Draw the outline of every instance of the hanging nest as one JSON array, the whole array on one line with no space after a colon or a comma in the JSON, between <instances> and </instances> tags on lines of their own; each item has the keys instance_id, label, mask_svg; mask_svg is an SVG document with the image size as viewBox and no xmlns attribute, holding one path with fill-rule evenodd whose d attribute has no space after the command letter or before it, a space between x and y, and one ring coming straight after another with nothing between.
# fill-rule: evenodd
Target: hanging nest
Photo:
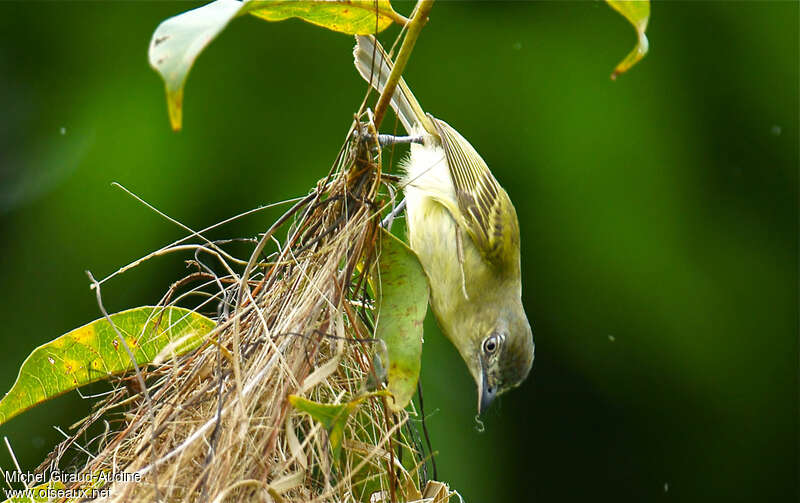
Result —
<instances>
[{"instance_id":1,"label":"hanging nest","mask_svg":"<svg viewBox=\"0 0 800 503\"><path fill-rule=\"evenodd\" d=\"M99 485L76 483L66 487L103 487L109 491L108 501L296 502L405 501L447 502L453 493L443 484L434 481L435 472L422 414L414 407L392 414L383 393L364 394L368 385L381 387L372 362L378 341L374 338L374 305L367 279L375 267L381 219L395 207L395 180L381 173L381 154L369 116L363 113L355 122L329 174L306 196L296 202L259 240L249 260L239 260L227 253L222 242L211 242L196 234L195 272L173 285L161 303L166 306L202 297L198 312L215 311L217 326L201 349L142 371L147 387L141 390L130 377L97 404L95 412L76 426L73 436L59 446L39 468L42 473L60 465L61 455L81 444L93 453L74 470L82 477L96 479L100 473L127 474L126 479ZM355 408L340 439L332 439L323 425L291 405L288 397L293 394L326 404L352 403ZM216 260L215 268L200 260L201 255Z\"/></svg>"}]
</instances>

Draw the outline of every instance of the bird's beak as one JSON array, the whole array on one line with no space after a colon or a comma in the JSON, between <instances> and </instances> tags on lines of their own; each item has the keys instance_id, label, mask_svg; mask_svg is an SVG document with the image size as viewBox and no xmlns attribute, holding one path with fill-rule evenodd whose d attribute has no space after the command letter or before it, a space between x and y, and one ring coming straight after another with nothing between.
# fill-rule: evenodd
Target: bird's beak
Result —
<instances>
[{"instance_id":1,"label":"bird's beak","mask_svg":"<svg viewBox=\"0 0 800 503\"><path fill-rule=\"evenodd\" d=\"M488 379L488 374L481 358L481 376L480 385L478 391L479 396L478 413L480 415L487 410L497 395L497 389L489 386Z\"/></svg>"}]
</instances>

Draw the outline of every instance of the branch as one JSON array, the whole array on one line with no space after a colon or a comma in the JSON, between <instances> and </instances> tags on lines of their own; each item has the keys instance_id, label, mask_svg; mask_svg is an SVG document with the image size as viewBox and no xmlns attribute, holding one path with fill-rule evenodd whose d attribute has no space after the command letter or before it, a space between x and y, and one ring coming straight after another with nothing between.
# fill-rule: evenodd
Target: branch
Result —
<instances>
[{"instance_id":1,"label":"branch","mask_svg":"<svg viewBox=\"0 0 800 503\"><path fill-rule=\"evenodd\" d=\"M393 96L417 39L423 27L427 21L429 13L432 7L434 0L418 0L413 13L407 25L408 30L404 39L390 75L383 91L376 105L373 122L377 130L380 125Z\"/></svg>"}]
</instances>

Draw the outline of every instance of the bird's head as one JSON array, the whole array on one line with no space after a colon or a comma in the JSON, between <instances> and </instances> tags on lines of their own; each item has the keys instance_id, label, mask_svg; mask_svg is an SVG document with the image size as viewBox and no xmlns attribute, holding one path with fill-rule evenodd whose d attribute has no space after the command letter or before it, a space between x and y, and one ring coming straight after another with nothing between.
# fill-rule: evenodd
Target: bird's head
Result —
<instances>
[{"instance_id":1,"label":"bird's head","mask_svg":"<svg viewBox=\"0 0 800 503\"><path fill-rule=\"evenodd\" d=\"M534 356L534 345L531 328L520 301L499 311L493 322L483 326L473 326L474 332L470 337L458 338L454 341L467 364L477 385L478 397L478 413L482 414L498 396L520 385L527 377L532 367Z\"/></svg>"}]
</instances>

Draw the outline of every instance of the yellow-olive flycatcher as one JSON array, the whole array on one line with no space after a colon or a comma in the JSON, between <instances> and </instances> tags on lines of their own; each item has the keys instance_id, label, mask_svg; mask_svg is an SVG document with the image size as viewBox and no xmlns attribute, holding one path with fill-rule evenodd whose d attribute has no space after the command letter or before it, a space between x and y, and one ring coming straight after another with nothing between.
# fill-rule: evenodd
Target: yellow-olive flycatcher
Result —
<instances>
[{"instance_id":1,"label":"yellow-olive flycatcher","mask_svg":"<svg viewBox=\"0 0 800 503\"><path fill-rule=\"evenodd\" d=\"M408 134L420 140L412 141L409 157L403 161L405 194L409 243L417 255L429 279L432 309L444 333L455 346L467 365L478 387L478 413L485 411L495 397L522 383L529 374L534 358L534 345L531 328L521 301L520 241L517 215L511 200L472 145L447 123L425 113L402 78L391 101L391 105ZM385 88L393 63L373 36L357 36L354 52L355 65L362 77L380 92Z\"/></svg>"}]
</instances>

